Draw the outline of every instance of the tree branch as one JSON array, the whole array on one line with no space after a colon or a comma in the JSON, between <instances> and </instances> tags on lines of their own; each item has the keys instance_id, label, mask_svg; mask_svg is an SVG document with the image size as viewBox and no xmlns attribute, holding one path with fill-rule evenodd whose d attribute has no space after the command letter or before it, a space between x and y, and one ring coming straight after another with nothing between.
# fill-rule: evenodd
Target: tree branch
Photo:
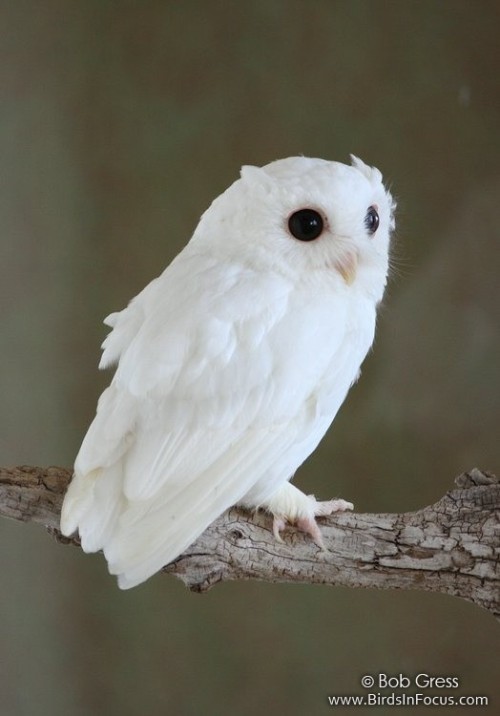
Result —
<instances>
[{"instance_id":1,"label":"tree branch","mask_svg":"<svg viewBox=\"0 0 500 716\"><path fill-rule=\"evenodd\" d=\"M163 570L176 575L192 590L202 592L223 580L253 579L275 582L294 582L392 589L418 589L455 595L482 606L500 619L500 485L496 476L474 469L455 478L456 486L433 505L411 513L383 514L341 513L322 520L322 533L328 552L323 552L305 535L292 529L286 532L284 544L277 542L272 535L270 516L264 513L250 514L238 508L232 508L218 519L173 563ZM58 467L43 468L22 466L13 468L0 468L0 514L15 520L41 522L60 542L78 544L78 540L63 538L58 529L62 500L71 476L71 470Z\"/></svg>"}]
</instances>

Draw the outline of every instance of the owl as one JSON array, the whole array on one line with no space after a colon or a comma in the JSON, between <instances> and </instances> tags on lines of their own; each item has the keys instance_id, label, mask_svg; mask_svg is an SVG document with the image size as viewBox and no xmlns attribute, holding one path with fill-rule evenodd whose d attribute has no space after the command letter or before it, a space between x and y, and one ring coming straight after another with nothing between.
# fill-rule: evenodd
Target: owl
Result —
<instances>
[{"instance_id":1,"label":"owl","mask_svg":"<svg viewBox=\"0 0 500 716\"><path fill-rule=\"evenodd\" d=\"M66 536L78 531L85 552L103 550L111 573L117 575L120 588L137 586L178 556L220 515L232 505L269 511L277 540L287 522L308 533L316 544L323 545L316 517L353 507L344 500L318 501L289 482L323 437L360 372L360 366L373 343L377 310L386 285L395 206L378 170L353 157L351 165L301 156L278 160L262 167L244 166L238 179L206 209L190 241L170 265L121 311L104 320L112 329L103 344L101 368L117 365L113 379L99 399L96 416L83 440L62 509L61 530Z\"/></svg>"}]
</instances>

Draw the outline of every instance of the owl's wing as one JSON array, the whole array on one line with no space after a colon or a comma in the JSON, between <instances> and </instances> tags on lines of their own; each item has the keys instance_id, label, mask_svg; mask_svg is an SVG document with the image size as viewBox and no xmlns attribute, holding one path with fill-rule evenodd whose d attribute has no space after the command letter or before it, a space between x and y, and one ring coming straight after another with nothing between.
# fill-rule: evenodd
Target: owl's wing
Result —
<instances>
[{"instance_id":1,"label":"owl's wing","mask_svg":"<svg viewBox=\"0 0 500 716\"><path fill-rule=\"evenodd\" d=\"M239 501L268 470L289 469L286 453L317 417L314 391L341 342L345 329L345 317L339 304L331 331L331 306L308 305L300 301L295 306L293 286L285 279L261 275L238 266L220 265L204 256L180 254L161 277L147 287L114 321L113 334L106 340L104 360L120 360L112 385L101 395L95 420L88 431L75 464L75 474L64 503L61 526L66 535L78 529L85 551L104 550L111 572L119 575L119 585L124 588L137 585L180 554L223 511ZM317 359L320 346L325 355Z\"/></svg>"}]
</instances>

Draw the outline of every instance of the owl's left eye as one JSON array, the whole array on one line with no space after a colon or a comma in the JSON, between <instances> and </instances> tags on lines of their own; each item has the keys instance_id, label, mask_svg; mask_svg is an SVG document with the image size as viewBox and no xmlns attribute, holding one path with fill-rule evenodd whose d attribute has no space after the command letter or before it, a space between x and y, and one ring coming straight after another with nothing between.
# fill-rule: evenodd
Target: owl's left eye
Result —
<instances>
[{"instance_id":1,"label":"owl's left eye","mask_svg":"<svg viewBox=\"0 0 500 716\"><path fill-rule=\"evenodd\" d=\"M379 215L375 206L370 206L367 211L364 222L366 228L369 234L372 235L377 231L380 222Z\"/></svg>"},{"instance_id":2,"label":"owl's left eye","mask_svg":"<svg viewBox=\"0 0 500 716\"><path fill-rule=\"evenodd\" d=\"M292 214L288 221L288 228L293 237L301 241L311 241L319 237L323 233L324 224L322 216L316 211L312 209L306 208L297 211Z\"/></svg>"}]
</instances>

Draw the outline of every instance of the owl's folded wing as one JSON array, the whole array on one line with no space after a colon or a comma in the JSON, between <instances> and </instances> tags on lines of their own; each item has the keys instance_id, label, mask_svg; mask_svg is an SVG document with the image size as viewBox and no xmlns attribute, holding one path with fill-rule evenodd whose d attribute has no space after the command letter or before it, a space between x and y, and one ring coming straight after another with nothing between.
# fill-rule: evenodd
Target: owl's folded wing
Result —
<instances>
[{"instance_id":1,"label":"owl's folded wing","mask_svg":"<svg viewBox=\"0 0 500 716\"><path fill-rule=\"evenodd\" d=\"M63 506L61 528L66 535L78 529L85 551L104 550L111 572L119 575L119 586L126 588L139 584L176 557L223 511L239 501L266 472L283 473L284 481L291 476L288 453L316 420L316 402L309 400L344 336L341 309L336 316L337 335L332 335L321 311L315 306L313 321L299 314L306 306L291 307L288 283L268 279L226 266L221 276L221 268L199 259L169 266L168 282L161 278L114 319L114 329L105 347L120 361L113 382L100 398L97 414L85 438L75 464L75 474ZM325 345L329 345L320 359L316 354L318 345Z\"/></svg>"}]
</instances>

